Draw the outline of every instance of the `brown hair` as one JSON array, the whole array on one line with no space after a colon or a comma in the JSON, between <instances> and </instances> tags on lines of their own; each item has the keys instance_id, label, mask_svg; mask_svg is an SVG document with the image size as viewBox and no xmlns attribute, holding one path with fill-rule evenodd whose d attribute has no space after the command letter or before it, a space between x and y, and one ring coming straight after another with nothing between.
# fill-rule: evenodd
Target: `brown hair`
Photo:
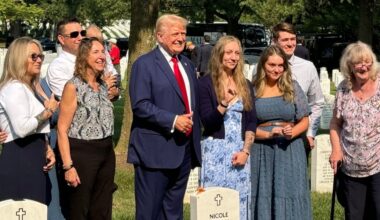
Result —
<instances>
[{"instance_id":1,"label":"brown hair","mask_svg":"<svg viewBox=\"0 0 380 220\"><path fill-rule=\"evenodd\" d=\"M285 22L282 22L276 25L272 28L273 38L276 42L277 41L279 36L279 32L287 32L296 35L296 31L293 25L289 23Z\"/></svg>"},{"instance_id":2,"label":"brown hair","mask_svg":"<svg viewBox=\"0 0 380 220\"><path fill-rule=\"evenodd\" d=\"M83 38L81 41L79 46L75 64L75 69L74 76L76 76L82 79L83 81L87 81L87 68L89 68L90 67L87 60L88 57L94 42L98 42L102 45L103 45L101 41L97 38L93 37L89 38ZM104 72L97 72L96 78L99 83L101 80L100 78L103 73Z\"/></svg>"},{"instance_id":3,"label":"brown hair","mask_svg":"<svg viewBox=\"0 0 380 220\"><path fill-rule=\"evenodd\" d=\"M262 97L263 93L266 83L266 78L265 65L268 60L270 56L277 55L283 59L284 63L284 71L283 75L279 78L277 83L280 91L282 92L285 100L290 102L294 102L294 93L292 75L285 53L279 46L275 45L271 45L263 51L263 52L257 65L257 72L253 80L253 84L256 89L256 97Z\"/></svg>"}]
</instances>

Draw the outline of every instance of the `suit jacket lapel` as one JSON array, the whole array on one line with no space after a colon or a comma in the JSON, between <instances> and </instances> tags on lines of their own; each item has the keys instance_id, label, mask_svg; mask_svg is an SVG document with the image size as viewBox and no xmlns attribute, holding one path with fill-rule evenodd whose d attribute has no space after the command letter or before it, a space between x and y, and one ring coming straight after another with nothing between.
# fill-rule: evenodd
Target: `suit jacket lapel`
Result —
<instances>
[{"instance_id":1,"label":"suit jacket lapel","mask_svg":"<svg viewBox=\"0 0 380 220\"><path fill-rule=\"evenodd\" d=\"M187 62L183 59L183 55L180 55L178 56L181 63L185 70L187 77L189 81L190 88L191 104L191 109L193 110L195 106L195 95L194 80L191 74L196 74L191 71L191 69L192 69L190 65L191 64Z\"/></svg>"},{"instance_id":2,"label":"suit jacket lapel","mask_svg":"<svg viewBox=\"0 0 380 220\"><path fill-rule=\"evenodd\" d=\"M182 101L183 103L183 101L180 89L174 75L173 71L169 65L169 64L162 53L161 52L157 47L155 51L156 55L156 59L155 61L163 74L168 80L171 85L178 95Z\"/></svg>"}]
</instances>

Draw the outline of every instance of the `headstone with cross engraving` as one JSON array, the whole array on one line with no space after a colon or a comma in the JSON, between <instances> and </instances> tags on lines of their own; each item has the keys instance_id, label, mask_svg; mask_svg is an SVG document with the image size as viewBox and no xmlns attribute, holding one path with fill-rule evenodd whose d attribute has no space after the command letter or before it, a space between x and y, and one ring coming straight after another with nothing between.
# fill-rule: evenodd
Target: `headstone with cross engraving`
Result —
<instances>
[{"instance_id":1,"label":"headstone with cross engraving","mask_svg":"<svg viewBox=\"0 0 380 220\"><path fill-rule=\"evenodd\" d=\"M9 200L1 201L0 204L0 219L13 220L47 220L47 206L44 204L31 200L26 199L24 200L17 201L13 200Z\"/></svg>"},{"instance_id":2,"label":"headstone with cross engraving","mask_svg":"<svg viewBox=\"0 0 380 220\"><path fill-rule=\"evenodd\" d=\"M240 219L239 208L239 192L228 188L216 187L209 187L204 189L204 191L191 196L190 198L191 214L191 220L207 220L205 219L229 220Z\"/></svg>"}]
</instances>

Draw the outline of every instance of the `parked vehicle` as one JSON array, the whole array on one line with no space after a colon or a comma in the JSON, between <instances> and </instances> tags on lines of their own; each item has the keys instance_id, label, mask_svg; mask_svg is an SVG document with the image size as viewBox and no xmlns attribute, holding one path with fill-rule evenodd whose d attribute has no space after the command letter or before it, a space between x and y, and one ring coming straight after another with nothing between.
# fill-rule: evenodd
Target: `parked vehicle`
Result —
<instances>
[{"instance_id":1,"label":"parked vehicle","mask_svg":"<svg viewBox=\"0 0 380 220\"><path fill-rule=\"evenodd\" d=\"M48 38L40 38L39 40L41 44L44 51L48 51L49 50L53 52L56 52L56 41L53 41Z\"/></svg>"},{"instance_id":2,"label":"parked vehicle","mask_svg":"<svg viewBox=\"0 0 380 220\"><path fill-rule=\"evenodd\" d=\"M245 63L249 64L250 65L257 64L261 55L261 54L265 48L266 47L256 47L252 48L245 48L243 52L244 56Z\"/></svg>"},{"instance_id":3,"label":"parked vehicle","mask_svg":"<svg viewBox=\"0 0 380 220\"><path fill-rule=\"evenodd\" d=\"M228 23L191 23L187 25L187 40L191 41L197 45L201 44L203 40L203 36L207 34L211 37L211 44L215 44L219 38L227 33ZM268 45L267 42L265 29L263 25L259 24L238 24L236 36L241 40L243 47L264 47Z\"/></svg>"},{"instance_id":4,"label":"parked vehicle","mask_svg":"<svg viewBox=\"0 0 380 220\"><path fill-rule=\"evenodd\" d=\"M120 50L120 56L122 57L126 56L129 46L129 39L127 38L118 38L117 41L117 45Z\"/></svg>"}]
</instances>

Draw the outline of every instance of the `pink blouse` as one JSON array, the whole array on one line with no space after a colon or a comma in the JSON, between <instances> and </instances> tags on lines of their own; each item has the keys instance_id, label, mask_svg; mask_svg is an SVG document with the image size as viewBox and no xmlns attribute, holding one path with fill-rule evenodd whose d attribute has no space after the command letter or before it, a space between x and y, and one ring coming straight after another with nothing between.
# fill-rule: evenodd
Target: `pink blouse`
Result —
<instances>
[{"instance_id":1,"label":"pink blouse","mask_svg":"<svg viewBox=\"0 0 380 220\"><path fill-rule=\"evenodd\" d=\"M373 175L380 171L380 83L378 78L377 81L377 90L374 95L364 102L361 102L353 95L352 90L346 87L346 81L343 81L337 88L335 103L336 114L337 118L343 120L340 136L340 142L343 152L343 162L342 169L345 174L352 177L365 177Z\"/></svg>"}]
</instances>

